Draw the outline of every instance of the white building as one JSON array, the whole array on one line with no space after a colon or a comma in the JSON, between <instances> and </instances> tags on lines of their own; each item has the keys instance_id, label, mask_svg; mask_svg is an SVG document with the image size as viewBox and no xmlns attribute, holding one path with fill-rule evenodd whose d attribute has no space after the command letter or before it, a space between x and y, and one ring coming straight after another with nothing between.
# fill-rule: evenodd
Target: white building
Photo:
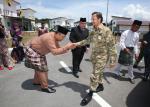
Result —
<instances>
[{"instance_id":1,"label":"white building","mask_svg":"<svg viewBox=\"0 0 150 107\"><path fill-rule=\"evenodd\" d=\"M35 16L33 15L37 12L36 11L30 8L25 8L27 9L19 9L17 10L18 12L21 11L21 16L32 20L35 20Z\"/></svg>"},{"instance_id":2,"label":"white building","mask_svg":"<svg viewBox=\"0 0 150 107\"><path fill-rule=\"evenodd\" d=\"M53 28L58 25L70 28L73 27L74 27L74 19L68 19L65 17L56 17L58 18L49 19L49 27L52 28Z\"/></svg>"},{"instance_id":3,"label":"white building","mask_svg":"<svg viewBox=\"0 0 150 107\"><path fill-rule=\"evenodd\" d=\"M60 25L61 26L66 26L66 22L67 18L63 17L57 17L59 18L55 18L51 20L52 22L52 26Z\"/></svg>"},{"instance_id":4,"label":"white building","mask_svg":"<svg viewBox=\"0 0 150 107\"><path fill-rule=\"evenodd\" d=\"M5 26L6 28L10 28L11 24L12 18L16 18L17 16L17 14L16 9L17 11L17 7L18 5L19 7L20 3L14 0L0 0L0 19Z\"/></svg>"},{"instance_id":5,"label":"white building","mask_svg":"<svg viewBox=\"0 0 150 107\"><path fill-rule=\"evenodd\" d=\"M8 30L11 29L12 23L15 22L19 23L20 26L22 26L23 30L33 30L33 26L35 26L35 19L34 15L35 11L29 8L21 11L23 16L22 18L22 16L18 16L17 8L18 10L21 6L21 5L18 1L14 0L0 0L0 19L4 25Z\"/></svg>"},{"instance_id":6,"label":"white building","mask_svg":"<svg viewBox=\"0 0 150 107\"><path fill-rule=\"evenodd\" d=\"M76 20L72 19L67 19L66 22L66 26L70 27L74 27L74 21Z\"/></svg>"},{"instance_id":7,"label":"white building","mask_svg":"<svg viewBox=\"0 0 150 107\"><path fill-rule=\"evenodd\" d=\"M78 26L80 21L76 21L75 23L74 21L74 25L75 27Z\"/></svg>"},{"instance_id":8,"label":"white building","mask_svg":"<svg viewBox=\"0 0 150 107\"><path fill-rule=\"evenodd\" d=\"M18 14L19 17L23 17L30 20L31 21L27 21L27 19L24 24L24 26L29 27L30 25L32 30L36 25L35 24L35 18L34 13L35 15L36 11L30 8L26 8L24 9L19 9L18 8L17 13L21 12L20 15ZM27 23L28 23L28 24L27 25Z\"/></svg>"}]
</instances>

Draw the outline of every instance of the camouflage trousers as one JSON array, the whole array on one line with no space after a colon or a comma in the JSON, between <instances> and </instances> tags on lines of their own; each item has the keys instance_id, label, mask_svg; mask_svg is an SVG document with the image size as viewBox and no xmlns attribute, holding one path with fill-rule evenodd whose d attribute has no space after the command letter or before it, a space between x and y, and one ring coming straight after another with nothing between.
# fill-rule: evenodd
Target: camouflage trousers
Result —
<instances>
[{"instance_id":1,"label":"camouflage trousers","mask_svg":"<svg viewBox=\"0 0 150 107\"><path fill-rule=\"evenodd\" d=\"M90 88L92 91L96 91L96 87L97 88L99 84L102 84L103 72L105 68L106 63L102 61L98 61L100 62L92 63L93 65L93 71L90 77Z\"/></svg>"}]
</instances>

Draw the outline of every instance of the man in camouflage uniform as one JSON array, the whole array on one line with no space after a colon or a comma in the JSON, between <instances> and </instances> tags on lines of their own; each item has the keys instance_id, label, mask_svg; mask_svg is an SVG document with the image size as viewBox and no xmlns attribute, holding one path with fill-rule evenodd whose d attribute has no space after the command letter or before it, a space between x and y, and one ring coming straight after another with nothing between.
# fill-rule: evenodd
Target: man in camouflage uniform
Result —
<instances>
[{"instance_id":1,"label":"man in camouflage uniform","mask_svg":"<svg viewBox=\"0 0 150 107\"><path fill-rule=\"evenodd\" d=\"M91 61L93 65L93 71L90 78L90 89L89 93L85 96L81 102L81 105L85 105L88 104L92 97L94 91L95 92L103 91L104 87L103 86L102 79L103 75L103 71L107 62L109 61L110 68L111 66L112 68L115 64L117 56L117 53L115 47L115 40L112 34L112 33L108 27L106 27L102 24L103 18L101 13L99 12L93 12L92 15L93 30L90 34L88 38L82 41L76 43L77 46L81 46L92 43L91 44L92 50L91 57Z\"/></svg>"}]
</instances>

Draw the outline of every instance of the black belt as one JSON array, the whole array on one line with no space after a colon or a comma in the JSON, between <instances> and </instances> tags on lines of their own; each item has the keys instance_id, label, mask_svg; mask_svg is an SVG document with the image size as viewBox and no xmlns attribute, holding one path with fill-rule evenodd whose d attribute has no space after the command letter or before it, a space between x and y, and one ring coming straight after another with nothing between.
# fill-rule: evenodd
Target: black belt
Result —
<instances>
[{"instance_id":1,"label":"black belt","mask_svg":"<svg viewBox=\"0 0 150 107\"><path fill-rule=\"evenodd\" d=\"M126 47L127 49L132 50L135 48L133 47Z\"/></svg>"}]
</instances>

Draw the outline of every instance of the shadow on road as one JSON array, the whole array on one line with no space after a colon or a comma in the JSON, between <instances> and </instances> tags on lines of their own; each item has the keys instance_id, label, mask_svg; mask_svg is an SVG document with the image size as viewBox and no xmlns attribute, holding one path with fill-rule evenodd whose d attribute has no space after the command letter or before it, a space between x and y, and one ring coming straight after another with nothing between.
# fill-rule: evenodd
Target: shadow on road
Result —
<instances>
[{"instance_id":1,"label":"shadow on road","mask_svg":"<svg viewBox=\"0 0 150 107\"><path fill-rule=\"evenodd\" d=\"M84 59L85 61L90 62L91 62L91 60L87 58L88 59Z\"/></svg>"},{"instance_id":2,"label":"shadow on road","mask_svg":"<svg viewBox=\"0 0 150 107\"><path fill-rule=\"evenodd\" d=\"M32 83L33 79L27 79L29 80L25 80L22 84L23 85L21 85L23 89L28 90L38 90L40 86L38 85L33 85ZM56 87L58 84L55 82L51 80L48 80L49 86L54 87Z\"/></svg>"},{"instance_id":3,"label":"shadow on road","mask_svg":"<svg viewBox=\"0 0 150 107\"><path fill-rule=\"evenodd\" d=\"M129 94L127 98L126 103L127 107L150 107L150 81L144 82L143 81L139 83Z\"/></svg>"},{"instance_id":4,"label":"shadow on road","mask_svg":"<svg viewBox=\"0 0 150 107\"><path fill-rule=\"evenodd\" d=\"M71 81L63 83L64 84L59 84L51 80L48 81L50 87L54 87L52 88L64 86L68 88L69 88L75 92L81 93L80 94L82 98L86 95L86 90L90 88L86 85L79 83ZM38 90L41 88L39 87L41 86L37 85L38 86L32 85L32 80L34 79L27 79L29 80L25 80L22 84L23 85L21 85L24 90Z\"/></svg>"},{"instance_id":5,"label":"shadow on road","mask_svg":"<svg viewBox=\"0 0 150 107\"><path fill-rule=\"evenodd\" d=\"M107 78L111 77L120 81L129 81L129 78L125 77L125 75L129 72L126 70L122 70L121 72L121 76L119 77L114 73L110 71L111 72L104 72L104 79L109 85L111 83ZM135 80L137 78L141 78L142 80L143 73L134 72Z\"/></svg>"},{"instance_id":6,"label":"shadow on road","mask_svg":"<svg viewBox=\"0 0 150 107\"><path fill-rule=\"evenodd\" d=\"M89 89L89 86L79 83L72 81L68 81L70 82L66 82L57 86L57 87L64 86L71 89L75 92L77 92L81 94L79 95L83 98L87 93L86 92L87 89Z\"/></svg>"},{"instance_id":7,"label":"shadow on road","mask_svg":"<svg viewBox=\"0 0 150 107\"><path fill-rule=\"evenodd\" d=\"M71 72L66 71L66 69L62 67L63 68L59 68L58 70L63 73L68 74L72 74L72 72ZM71 70L72 71L72 67L69 67Z\"/></svg>"}]
</instances>

